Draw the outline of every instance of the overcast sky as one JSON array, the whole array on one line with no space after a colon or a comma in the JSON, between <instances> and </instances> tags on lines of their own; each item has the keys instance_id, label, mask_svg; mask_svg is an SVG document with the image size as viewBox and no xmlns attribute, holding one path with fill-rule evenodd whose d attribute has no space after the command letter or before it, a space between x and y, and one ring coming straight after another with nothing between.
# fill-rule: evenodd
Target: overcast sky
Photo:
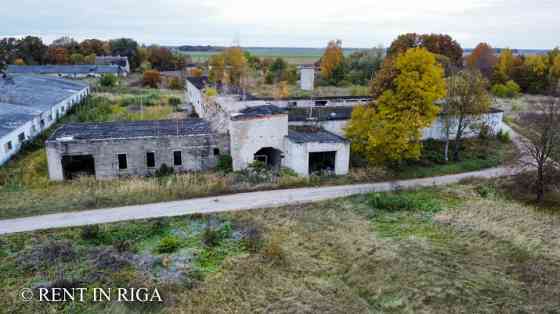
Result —
<instances>
[{"instance_id":1,"label":"overcast sky","mask_svg":"<svg viewBox=\"0 0 560 314\"><path fill-rule=\"evenodd\" d=\"M448 33L460 42L464 48L474 47L478 42L485 41L496 47L548 49L560 45L560 0L345 0L196 0L107 0L103 1L65 0L0 0L0 37L10 36L39 35L49 42L59 36L70 36L80 40L93 37L104 39L119 37L130 37L147 44L156 43L165 45L194 44L229 45L237 39L244 46L324 47L329 39L342 39L344 47L372 47L380 44L387 45L399 34L408 32L427 33Z\"/></svg>"}]
</instances>

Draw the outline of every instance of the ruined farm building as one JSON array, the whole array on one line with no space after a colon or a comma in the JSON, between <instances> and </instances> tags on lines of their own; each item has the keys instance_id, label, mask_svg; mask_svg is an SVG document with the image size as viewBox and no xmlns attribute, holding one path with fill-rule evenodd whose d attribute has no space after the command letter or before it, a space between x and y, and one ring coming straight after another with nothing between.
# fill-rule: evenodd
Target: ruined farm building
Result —
<instances>
[{"instance_id":1,"label":"ruined farm building","mask_svg":"<svg viewBox=\"0 0 560 314\"><path fill-rule=\"evenodd\" d=\"M125 176L143 176L152 175L164 164L178 172L207 170L215 167L220 154L228 154L229 149L227 139L212 132L207 122L200 119L190 119L188 120L170 120L96 123L73 123L67 124L56 130L46 142L49 176L51 180L59 180L70 179L84 175L92 175L99 179L107 179Z\"/></svg>"}]
</instances>

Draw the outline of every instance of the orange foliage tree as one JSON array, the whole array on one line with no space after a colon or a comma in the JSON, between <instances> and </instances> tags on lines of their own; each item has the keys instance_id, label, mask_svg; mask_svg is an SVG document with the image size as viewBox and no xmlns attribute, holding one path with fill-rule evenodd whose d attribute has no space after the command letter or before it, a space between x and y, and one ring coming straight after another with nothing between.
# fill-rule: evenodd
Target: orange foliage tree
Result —
<instances>
[{"instance_id":1,"label":"orange foliage tree","mask_svg":"<svg viewBox=\"0 0 560 314\"><path fill-rule=\"evenodd\" d=\"M161 76L159 71L155 70L148 70L144 72L143 79L143 84L144 86L148 86L152 88L158 88L158 87L161 82Z\"/></svg>"},{"instance_id":2,"label":"orange foliage tree","mask_svg":"<svg viewBox=\"0 0 560 314\"><path fill-rule=\"evenodd\" d=\"M344 60L344 57L342 49L340 39L335 41L330 41L320 61L321 74L324 79L329 80L331 79L336 68L343 64Z\"/></svg>"}]
</instances>

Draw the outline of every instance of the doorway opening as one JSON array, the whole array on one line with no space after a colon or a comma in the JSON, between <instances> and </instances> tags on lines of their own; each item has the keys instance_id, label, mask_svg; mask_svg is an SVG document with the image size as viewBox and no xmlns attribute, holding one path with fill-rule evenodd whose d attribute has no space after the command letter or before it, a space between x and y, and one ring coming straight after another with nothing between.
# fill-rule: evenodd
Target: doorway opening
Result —
<instances>
[{"instance_id":1,"label":"doorway opening","mask_svg":"<svg viewBox=\"0 0 560 314\"><path fill-rule=\"evenodd\" d=\"M336 151L332 151L330 152L315 152L309 153L309 173L311 174L319 172L330 172L334 173L335 169L336 157Z\"/></svg>"},{"instance_id":2,"label":"doorway opening","mask_svg":"<svg viewBox=\"0 0 560 314\"><path fill-rule=\"evenodd\" d=\"M64 178L66 180L71 180L83 176L95 176L95 168L94 159L92 155L78 155L76 156L62 156L62 166Z\"/></svg>"},{"instance_id":3,"label":"doorway opening","mask_svg":"<svg viewBox=\"0 0 560 314\"><path fill-rule=\"evenodd\" d=\"M282 151L271 147L267 147L261 149L254 154L254 160L263 162L268 168L275 170L279 170L281 166L281 161L283 157L282 155Z\"/></svg>"}]
</instances>

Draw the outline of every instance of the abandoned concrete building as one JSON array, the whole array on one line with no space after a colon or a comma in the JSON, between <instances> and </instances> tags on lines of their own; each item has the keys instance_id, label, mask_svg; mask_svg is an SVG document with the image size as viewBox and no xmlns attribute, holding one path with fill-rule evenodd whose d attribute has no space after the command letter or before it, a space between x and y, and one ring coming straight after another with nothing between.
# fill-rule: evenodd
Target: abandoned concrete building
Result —
<instances>
[{"instance_id":1,"label":"abandoned concrete building","mask_svg":"<svg viewBox=\"0 0 560 314\"><path fill-rule=\"evenodd\" d=\"M205 89L209 86L208 77L188 77L186 83L186 99L200 118L181 120L72 124L65 125L54 133L47 142L47 151L50 179L55 180L69 179L82 175L95 175L99 180L123 176L142 176L154 174L156 170L164 164L173 167L177 172L206 170L215 167L222 154L231 155L233 170L243 170L255 161L262 161L271 169L290 168L303 177L316 173L328 173L345 176L349 171L350 155L350 142L344 138L345 128L349 121L354 107L371 102L371 97L306 97L278 99L255 97L245 92L228 89L224 86L213 86L219 90L219 96L205 97ZM446 135L443 128L445 116L441 115L433 125L423 131L424 139L442 139ZM501 131L503 114L500 110L493 110L482 116L482 121L495 132ZM466 136L474 136L474 132L467 130Z\"/></svg>"},{"instance_id":2,"label":"abandoned concrete building","mask_svg":"<svg viewBox=\"0 0 560 314\"><path fill-rule=\"evenodd\" d=\"M355 106L364 105L372 101L371 97L292 97L280 99L253 96L247 93L233 93L219 89L220 95L206 98L203 91L209 86L208 77L190 77L186 83L186 98L198 115L209 122L212 130L218 134L228 134L230 138L230 148L234 170L242 170L254 160L263 160L273 167L285 166L295 170L298 174L306 176L317 171L327 170L339 175L348 174L350 149L350 142L344 138L345 130ZM492 109L479 119L480 124L485 124L492 132L497 133L502 129L503 111ZM444 128L446 116L441 114L431 127L423 130L423 139L443 139L447 136ZM313 67L303 67L301 73L300 87L310 88L314 71ZM477 134L475 130L467 129L464 137L471 137Z\"/></svg>"},{"instance_id":3,"label":"abandoned concrete building","mask_svg":"<svg viewBox=\"0 0 560 314\"><path fill-rule=\"evenodd\" d=\"M98 179L107 179L125 176L143 176L152 175L164 164L178 172L207 170L215 167L220 154L229 154L229 143L227 137L216 134L211 131L207 122L200 119L189 119L187 120L171 120L149 121L94 123L76 123L66 124L54 132L46 142L49 176L51 180L62 180L90 174Z\"/></svg>"},{"instance_id":4,"label":"abandoned concrete building","mask_svg":"<svg viewBox=\"0 0 560 314\"><path fill-rule=\"evenodd\" d=\"M68 112L74 106L82 101L89 93L89 86L83 83L56 78L22 75L4 75L0 74L0 165L5 163L18 152L25 143L35 138Z\"/></svg>"},{"instance_id":5,"label":"abandoned concrete building","mask_svg":"<svg viewBox=\"0 0 560 314\"><path fill-rule=\"evenodd\" d=\"M127 76L131 71L129 62L128 57L124 56L116 55L118 56L96 56L96 59L95 64L98 65L110 65L119 66L123 73L124 72Z\"/></svg>"}]
</instances>

